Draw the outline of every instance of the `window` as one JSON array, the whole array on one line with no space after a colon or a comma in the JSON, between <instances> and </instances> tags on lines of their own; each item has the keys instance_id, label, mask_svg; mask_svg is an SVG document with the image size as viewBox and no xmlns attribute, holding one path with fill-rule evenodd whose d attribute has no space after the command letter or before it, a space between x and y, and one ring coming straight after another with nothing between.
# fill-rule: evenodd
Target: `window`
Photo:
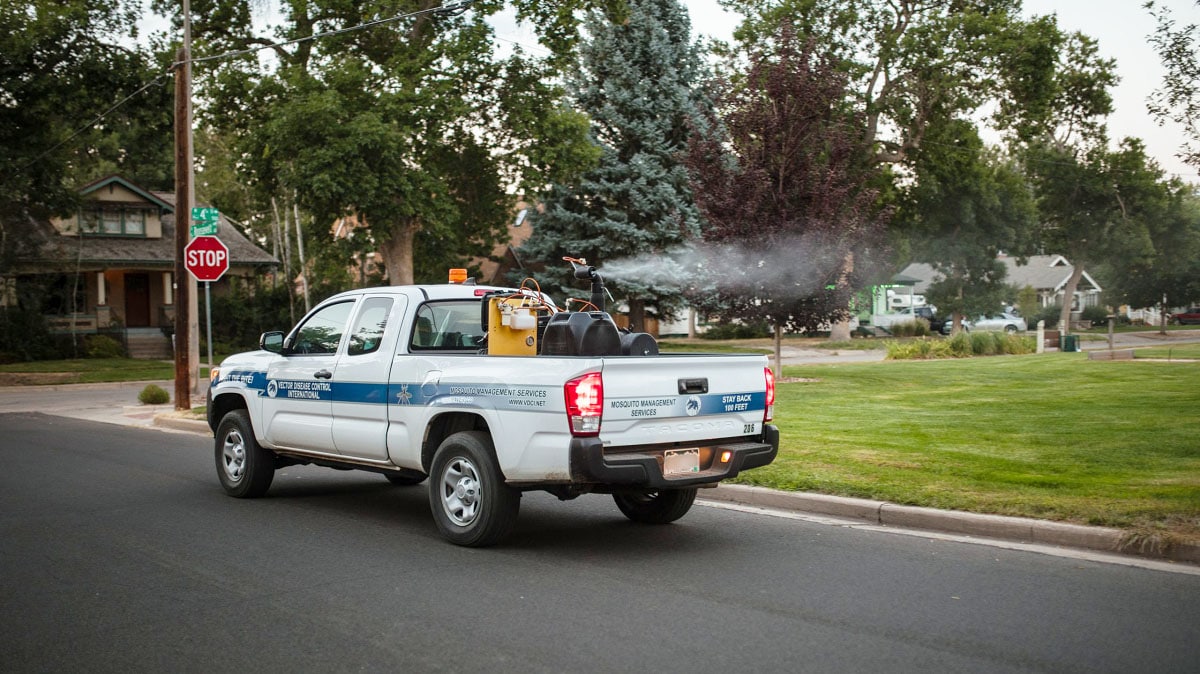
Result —
<instances>
[{"instance_id":1,"label":"window","mask_svg":"<svg viewBox=\"0 0 1200 674\"><path fill-rule=\"evenodd\" d=\"M323 307L297 328L291 341L290 353L307 355L332 354L336 352L354 303L350 301L337 303Z\"/></svg>"},{"instance_id":2,"label":"window","mask_svg":"<svg viewBox=\"0 0 1200 674\"><path fill-rule=\"evenodd\" d=\"M146 229L146 211L142 209L114 207L94 207L80 212L79 219L81 230L84 234L115 236L131 236L144 237Z\"/></svg>"},{"instance_id":3,"label":"window","mask_svg":"<svg viewBox=\"0 0 1200 674\"><path fill-rule=\"evenodd\" d=\"M393 303L392 298L368 298L363 303L357 320L352 330L346 354L353 356L371 353L378 349L382 340Z\"/></svg>"},{"instance_id":4,"label":"window","mask_svg":"<svg viewBox=\"0 0 1200 674\"><path fill-rule=\"evenodd\" d=\"M481 347L485 335L481 324L480 305L478 301L427 302L418 309L410 344L411 351L435 350L466 350L475 351Z\"/></svg>"}]
</instances>

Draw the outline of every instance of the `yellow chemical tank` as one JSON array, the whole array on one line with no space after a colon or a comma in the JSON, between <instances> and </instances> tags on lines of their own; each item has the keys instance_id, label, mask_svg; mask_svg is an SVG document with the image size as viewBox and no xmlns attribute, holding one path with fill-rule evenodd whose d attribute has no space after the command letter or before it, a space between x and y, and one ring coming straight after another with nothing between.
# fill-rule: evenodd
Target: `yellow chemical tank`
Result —
<instances>
[{"instance_id":1,"label":"yellow chemical tank","mask_svg":"<svg viewBox=\"0 0 1200 674\"><path fill-rule=\"evenodd\" d=\"M535 299L525 296L489 297L488 334L488 355L513 355L532 356L537 354L537 340L538 310L542 305Z\"/></svg>"}]
</instances>

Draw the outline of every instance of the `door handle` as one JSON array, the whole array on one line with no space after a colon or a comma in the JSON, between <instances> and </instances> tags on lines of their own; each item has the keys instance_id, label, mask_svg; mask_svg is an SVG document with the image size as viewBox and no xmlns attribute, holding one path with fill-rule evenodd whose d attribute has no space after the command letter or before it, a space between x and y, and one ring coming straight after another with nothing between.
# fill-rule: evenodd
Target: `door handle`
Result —
<instances>
[{"instance_id":1,"label":"door handle","mask_svg":"<svg viewBox=\"0 0 1200 674\"><path fill-rule=\"evenodd\" d=\"M314 373L313 377L327 379L331 379L332 373L327 370L323 369Z\"/></svg>"}]
</instances>

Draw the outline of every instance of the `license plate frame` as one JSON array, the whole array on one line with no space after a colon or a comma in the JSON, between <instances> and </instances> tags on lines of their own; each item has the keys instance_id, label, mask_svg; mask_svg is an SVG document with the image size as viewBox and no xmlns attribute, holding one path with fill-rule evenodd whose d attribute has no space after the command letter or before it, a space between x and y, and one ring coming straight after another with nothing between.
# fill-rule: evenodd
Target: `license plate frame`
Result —
<instances>
[{"instance_id":1,"label":"license plate frame","mask_svg":"<svg viewBox=\"0 0 1200 674\"><path fill-rule=\"evenodd\" d=\"M699 461L699 448L686 448L682 449L665 450L663 456L663 475L667 477L692 474L700 472Z\"/></svg>"}]
</instances>

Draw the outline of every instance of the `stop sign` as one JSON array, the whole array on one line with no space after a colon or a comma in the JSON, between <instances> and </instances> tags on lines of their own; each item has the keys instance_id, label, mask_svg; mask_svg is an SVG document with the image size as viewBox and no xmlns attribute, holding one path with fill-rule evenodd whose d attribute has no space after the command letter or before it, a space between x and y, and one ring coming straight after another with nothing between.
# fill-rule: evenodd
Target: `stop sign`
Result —
<instances>
[{"instance_id":1,"label":"stop sign","mask_svg":"<svg viewBox=\"0 0 1200 674\"><path fill-rule=\"evenodd\" d=\"M216 236L198 236L193 239L184 247L184 263L186 268L197 281L217 281L229 268L229 250Z\"/></svg>"}]
</instances>

